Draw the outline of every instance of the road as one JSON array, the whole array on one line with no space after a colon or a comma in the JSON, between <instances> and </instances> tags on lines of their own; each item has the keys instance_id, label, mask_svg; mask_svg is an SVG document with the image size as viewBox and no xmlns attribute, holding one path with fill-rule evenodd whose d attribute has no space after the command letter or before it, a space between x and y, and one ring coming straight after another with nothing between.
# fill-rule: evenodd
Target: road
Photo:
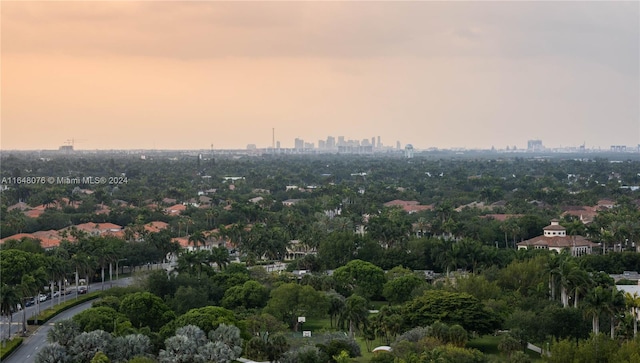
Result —
<instances>
[{"instance_id":1,"label":"road","mask_svg":"<svg viewBox=\"0 0 640 363\"><path fill-rule=\"evenodd\" d=\"M46 338L48 332L55 322L68 319L78 313L91 307L92 301L76 306L57 315L44 325L40 326L33 334L25 339L22 345L7 358L2 361L4 363L34 363L37 352L47 344ZM105 290L112 286L125 286L129 285L133 282L133 278L129 277L104 283ZM102 290L102 283L91 284L89 292L93 291ZM51 306L52 301L49 300L41 305L41 310ZM75 295L67 295L67 298L71 297L75 298ZM22 311L17 313L22 318ZM54 303L58 303L58 299L55 299ZM27 316L29 316L29 310L27 310Z\"/></svg>"}]
</instances>

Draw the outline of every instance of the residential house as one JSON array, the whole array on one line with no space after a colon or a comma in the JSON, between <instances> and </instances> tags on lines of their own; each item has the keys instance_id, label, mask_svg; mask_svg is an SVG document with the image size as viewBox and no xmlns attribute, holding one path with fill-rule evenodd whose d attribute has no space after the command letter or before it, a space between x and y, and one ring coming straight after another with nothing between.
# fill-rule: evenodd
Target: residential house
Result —
<instances>
[{"instance_id":1,"label":"residential house","mask_svg":"<svg viewBox=\"0 0 640 363\"><path fill-rule=\"evenodd\" d=\"M165 222L161 221L153 221L144 225L145 232L146 231L150 233L156 233L166 229L169 227L169 224Z\"/></svg>"},{"instance_id":2,"label":"residential house","mask_svg":"<svg viewBox=\"0 0 640 363\"><path fill-rule=\"evenodd\" d=\"M590 241L582 236L568 236L566 233L566 228L560 225L558 219L553 219L550 225L543 228L543 235L517 243L518 249L525 249L529 248L553 250L559 253L565 249L569 250L572 256L579 256L592 253L594 248L598 246L598 244Z\"/></svg>"},{"instance_id":3,"label":"residential house","mask_svg":"<svg viewBox=\"0 0 640 363\"><path fill-rule=\"evenodd\" d=\"M165 213L169 215L178 215L182 213L182 212L186 210L186 206L182 204L176 204L169 207L165 208Z\"/></svg>"},{"instance_id":4,"label":"residential house","mask_svg":"<svg viewBox=\"0 0 640 363\"><path fill-rule=\"evenodd\" d=\"M386 207L399 207L409 214L410 214L426 210L433 210L434 206L432 205L422 205L417 201L393 200L382 204Z\"/></svg>"},{"instance_id":5,"label":"residential house","mask_svg":"<svg viewBox=\"0 0 640 363\"><path fill-rule=\"evenodd\" d=\"M568 215L576 217L584 224L587 224L592 222L598 213L597 207L587 206L569 206L567 207L563 207L563 212L561 215L561 217Z\"/></svg>"},{"instance_id":6,"label":"residential house","mask_svg":"<svg viewBox=\"0 0 640 363\"><path fill-rule=\"evenodd\" d=\"M0 240L0 244L2 244L6 241L11 240L20 240L23 238L27 238L41 241L40 244L45 250L58 247L63 239L60 235L58 231L54 230L50 230L48 231L39 231L32 233L21 233L14 235L10 236Z\"/></svg>"},{"instance_id":7,"label":"residential house","mask_svg":"<svg viewBox=\"0 0 640 363\"><path fill-rule=\"evenodd\" d=\"M288 199L282 202L283 206L288 206L286 207L292 206L300 202L303 199Z\"/></svg>"},{"instance_id":8,"label":"residential house","mask_svg":"<svg viewBox=\"0 0 640 363\"><path fill-rule=\"evenodd\" d=\"M299 240L291 240L289 244L286 248L286 252L284 258L285 261L289 261L298 259L303 257L307 255L313 254L313 255L317 254L317 250L314 248L312 248L305 244L300 242Z\"/></svg>"},{"instance_id":9,"label":"residential house","mask_svg":"<svg viewBox=\"0 0 640 363\"><path fill-rule=\"evenodd\" d=\"M84 232L92 236L111 236L120 237L120 238L124 236L122 226L117 225L112 223L97 223L89 222L81 224L75 226L77 230Z\"/></svg>"}]
</instances>

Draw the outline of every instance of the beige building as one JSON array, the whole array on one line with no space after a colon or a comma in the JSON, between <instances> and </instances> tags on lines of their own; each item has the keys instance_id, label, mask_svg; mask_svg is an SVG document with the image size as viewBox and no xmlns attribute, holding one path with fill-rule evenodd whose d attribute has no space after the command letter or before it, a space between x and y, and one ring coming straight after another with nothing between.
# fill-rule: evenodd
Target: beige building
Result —
<instances>
[{"instance_id":1,"label":"beige building","mask_svg":"<svg viewBox=\"0 0 640 363\"><path fill-rule=\"evenodd\" d=\"M581 236L567 236L566 232L566 228L560 225L558 220L553 219L550 225L543 228L543 235L517 243L518 249L526 249L530 248L551 250L556 251L559 253L563 250L568 249L573 257L592 253L594 247L598 247L598 244L592 242Z\"/></svg>"}]
</instances>

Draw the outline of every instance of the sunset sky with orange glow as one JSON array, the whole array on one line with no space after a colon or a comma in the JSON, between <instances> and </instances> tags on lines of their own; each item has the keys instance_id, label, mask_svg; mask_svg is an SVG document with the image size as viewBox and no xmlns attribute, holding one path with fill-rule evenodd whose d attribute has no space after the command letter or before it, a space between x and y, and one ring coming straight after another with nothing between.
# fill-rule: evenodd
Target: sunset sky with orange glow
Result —
<instances>
[{"instance_id":1,"label":"sunset sky with orange glow","mask_svg":"<svg viewBox=\"0 0 640 363\"><path fill-rule=\"evenodd\" d=\"M528 139L541 139L546 147L579 146L608 148L613 144L635 146L640 144L640 2L591 2L587 1L419 2L312 1L308 2L121 1L0 1L1 39L1 149L56 149L72 138L77 149L186 149L265 147L271 146L273 127L282 147L292 147L296 136L314 144L330 135L359 140L379 135L385 145L412 143L416 148L502 148L515 145L524 149Z\"/></svg>"}]
</instances>

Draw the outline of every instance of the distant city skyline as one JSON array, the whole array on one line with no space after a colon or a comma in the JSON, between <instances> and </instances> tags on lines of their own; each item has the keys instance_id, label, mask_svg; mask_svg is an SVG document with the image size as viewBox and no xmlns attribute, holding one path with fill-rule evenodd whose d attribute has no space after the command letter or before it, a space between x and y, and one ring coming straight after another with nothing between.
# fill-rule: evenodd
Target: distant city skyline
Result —
<instances>
[{"instance_id":1,"label":"distant city skyline","mask_svg":"<svg viewBox=\"0 0 640 363\"><path fill-rule=\"evenodd\" d=\"M608 149L612 145L638 146L640 137L640 3L636 1L590 2L543 1L461 2L359 2L186 2L180 1L70 2L0 1L2 42L0 150L52 150L66 144L87 150L150 149L245 149L249 143L263 149L280 140L281 147L293 148L296 137L316 144L330 134L356 140L381 135L384 145L411 144L417 149L483 149L513 147L526 148L529 140L541 139L548 148L568 146Z\"/></svg>"}]
</instances>

